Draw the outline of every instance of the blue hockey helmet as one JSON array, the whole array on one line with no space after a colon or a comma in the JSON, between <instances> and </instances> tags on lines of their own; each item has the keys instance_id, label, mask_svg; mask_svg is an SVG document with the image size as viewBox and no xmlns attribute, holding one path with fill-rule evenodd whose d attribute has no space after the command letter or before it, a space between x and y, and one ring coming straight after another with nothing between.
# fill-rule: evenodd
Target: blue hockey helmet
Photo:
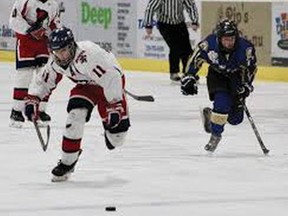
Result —
<instances>
[{"instance_id":1,"label":"blue hockey helmet","mask_svg":"<svg viewBox=\"0 0 288 216\"><path fill-rule=\"evenodd\" d=\"M228 19L223 19L217 24L216 28L216 32L217 38L221 48L225 51L229 51L227 52L234 50L237 41L239 37L239 32L236 24L232 21ZM220 41L221 41L221 38L225 36L228 37L236 36L235 37L235 43L233 49L227 49L224 47L223 46Z\"/></svg>"},{"instance_id":2,"label":"blue hockey helmet","mask_svg":"<svg viewBox=\"0 0 288 216\"><path fill-rule=\"evenodd\" d=\"M239 32L236 24L232 21L228 19L224 19L218 23L216 29L216 33L218 38L220 38L224 36L234 36L238 37L239 36Z\"/></svg>"},{"instance_id":3,"label":"blue hockey helmet","mask_svg":"<svg viewBox=\"0 0 288 216\"><path fill-rule=\"evenodd\" d=\"M49 36L49 47L57 64L61 66L67 66L73 59L75 55L76 49L76 43L73 35L72 30L66 27L61 27L63 28L55 29ZM62 59L58 56L57 55L57 50L64 49L62 48L67 48L70 54L69 58Z\"/></svg>"},{"instance_id":4,"label":"blue hockey helmet","mask_svg":"<svg viewBox=\"0 0 288 216\"><path fill-rule=\"evenodd\" d=\"M57 50L65 47L73 43L75 43L74 37L72 32L69 28L63 27L62 28L56 29L49 35L49 48L52 50Z\"/></svg>"}]
</instances>

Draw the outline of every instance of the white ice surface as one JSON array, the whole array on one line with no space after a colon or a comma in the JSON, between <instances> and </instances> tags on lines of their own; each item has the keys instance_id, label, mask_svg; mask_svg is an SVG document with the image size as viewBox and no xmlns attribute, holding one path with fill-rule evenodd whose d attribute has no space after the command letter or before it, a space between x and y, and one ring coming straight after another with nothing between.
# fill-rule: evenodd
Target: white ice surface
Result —
<instances>
[{"instance_id":1,"label":"white ice surface","mask_svg":"<svg viewBox=\"0 0 288 216\"><path fill-rule=\"evenodd\" d=\"M108 151L104 143L102 126L97 113L93 112L92 118L86 126L82 145L83 151L75 172L68 182L52 183L50 171L56 164L60 155L62 133L66 118L66 107L69 91L72 85L69 80L64 80L55 91L48 108L52 118L52 131L50 144L46 153L42 151L31 123L26 123L23 129L8 128L11 107L13 83L14 64L0 63L0 105L1 128L0 159L0 216L80 216L110 215L133 216L202 216L240 216L247 215L259 216L288 215L288 102L287 97L288 83L269 83L257 82L254 93L247 102L249 108L265 144L271 151L269 156L264 156L247 119L239 126L227 125L220 146L213 155L207 154L203 148L210 136L202 130L199 108L210 105L205 84L199 85L199 95L192 97L182 96L178 86L170 83L167 74L132 72L127 73L127 89L138 94L153 94L157 100L153 103L138 102L129 97L131 120L132 126L124 146L113 151ZM105 212L105 206L116 206L117 212Z\"/></svg>"}]
</instances>

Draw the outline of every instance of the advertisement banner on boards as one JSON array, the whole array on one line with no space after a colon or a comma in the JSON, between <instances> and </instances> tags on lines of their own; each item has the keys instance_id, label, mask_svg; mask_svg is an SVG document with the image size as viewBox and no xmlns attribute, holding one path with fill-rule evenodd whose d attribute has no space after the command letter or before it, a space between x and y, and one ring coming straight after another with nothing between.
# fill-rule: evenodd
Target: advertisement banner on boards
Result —
<instances>
[{"instance_id":1,"label":"advertisement banner on boards","mask_svg":"<svg viewBox=\"0 0 288 216\"><path fill-rule=\"evenodd\" d=\"M202 23L202 34L204 38L209 34L215 29L216 25L221 19L226 18L232 20L237 24L242 36L252 42L256 48L256 52L259 65L271 65L271 59L270 55L271 49L271 2L223 2L212 2L202 1L202 15L206 21Z\"/></svg>"},{"instance_id":2,"label":"advertisement banner on boards","mask_svg":"<svg viewBox=\"0 0 288 216\"><path fill-rule=\"evenodd\" d=\"M138 26L137 33L137 57L140 58L161 59L168 59L169 49L160 33L157 28L156 25L156 20L154 16L153 25L153 32L151 36L149 37L147 36L143 23L145 12L146 7L149 1L150 0L143 0L138 2L137 9L137 21L138 19L137 28Z\"/></svg>"},{"instance_id":3,"label":"advertisement banner on boards","mask_svg":"<svg viewBox=\"0 0 288 216\"><path fill-rule=\"evenodd\" d=\"M153 32L151 36L147 37L143 23L144 16L146 7L149 0L141 0L143 1L138 1L137 6L137 57L140 58L163 59L168 59L169 49L160 33L157 28L157 20L155 14L153 21ZM192 29L188 27L189 35L190 33L190 42L193 48L200 40L201 36L201 29L198 29L197 32L192 31ZM200 1L196 1L196 5L198 9L199 17L199 23L201 23L201 5ZM188 15L185 11L184 13L186 20L188 26L191 22Z\"/></svg>"},{"instance_id":4,"label":"advertisement banner on boards","mask_svg":"<svg viewBox=\"0 0 288 216\"><path fill-rule=\"evenodd\" d=\"M0 15L0 50L15 50L15 43L16 41L15 34L11 28L9 26L9 19L10 15L14 2L15 1L0 1L0 6L2 9Z\"/></svg>"},{"instance_id":5,"label":"advertisement banner on boards","mask_svg":"<svg viewBox=\"0 0 288 216\"><path fill-rule=\"evenodd\" d=\"M277 66L288 66L288 2L275 2L273 3L272 4L272 25L271 27L272 31L271 44L271 61L272 65Z\"/></svg>"},{"instance_id":6,"label":"advertisement banner on boards","mask_svg":"<svg viewBox=\"0 0 288 216\"><path fill-rule=\"evenodd\" d=\"M136 57L136 32L137 28L136 23L136 6L137 2L132 0L99 1L89 0L82 1L74 0L58 0L60 11L60 17L64 25L72 29L75 35L76 40L90 40L95 42L108 49L112 50L117 56L126 57ZM0 49L5 50L15 50L15 34L9 27L9 17L14 1L0 1L1 8L5 8L7 9L0 12Z\"/></svg>"},{"instance_id":7,"label":"advertisement banner on boards","mask_svg":"<svg viewBox=\"0 0 288 216\"><path fill-rule=\"evenodd\" d=\"M109 50L112 50L115 55L122 57L136 57L136 27L135 23L136 13L136 1L130 0L102 1L87 0L83 1L71 0L62 0L61 2L65 10L63 17L63 23L75 30L74 30L77 40L90 40Z\"/></svg>"}]
</instances>

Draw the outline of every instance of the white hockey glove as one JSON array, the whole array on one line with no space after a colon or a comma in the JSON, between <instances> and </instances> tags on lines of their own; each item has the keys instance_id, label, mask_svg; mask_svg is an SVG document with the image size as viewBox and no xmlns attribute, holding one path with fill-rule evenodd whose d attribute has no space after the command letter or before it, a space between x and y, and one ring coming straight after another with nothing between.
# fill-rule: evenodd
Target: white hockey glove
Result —
<instances>
[{"instance_id":1,"label":"white hockey glove","mask_svg":"<svg viewBox=\"0 0 288 216\"><path fill-rule=\"evenodd\" d=\"M39 106L40 100L37 96L29 95L25 98L25 114L28 120L30 121L37 120L39 117Z\"/></svg>"}]
</instances>

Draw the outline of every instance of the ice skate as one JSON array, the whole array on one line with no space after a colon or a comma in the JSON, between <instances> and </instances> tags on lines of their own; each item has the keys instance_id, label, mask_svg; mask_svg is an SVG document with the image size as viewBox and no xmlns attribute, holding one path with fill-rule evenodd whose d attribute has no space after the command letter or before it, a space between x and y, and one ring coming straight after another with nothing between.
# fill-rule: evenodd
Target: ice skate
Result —
<instances>
[{"instance_id":1,"label":"ice skate","mask_svg":"<svg viewBox=\"0 0 288 216\"><path fill-rule=\"evenodd\" d=\"M75 166L78 161L80 155L82 151L83 150L79 150L79 152L78 157L76 161L70 165L66 165L60 160L55 168L53 168L52 172L51 172L53 176L52 177L51 181L54 182L60 182L68 180L72 172L73 174L75 167Z\"/></svg>"},{"instance_id":2,"label":"ice skate","mask_svg":"<svg viewBox=\"0 0 288 216\"><path fill-rule=\"evenodd\" d=\"M211 108L207 107L206 107L201 111L201 115L202 119L205 132L210 133L211 133L211 123L210 119L211 113L212 112Z\"/></svg>"},{"instance_id":3,"label":"ice skate","mask_svg":"<svg viewBox=\"0 0 288 216\"><path fill-rule=\"evenodd\" d=\"M38 125L41 127L47 127L49 124L51 120L51 118L49 114L48 115L45 111L41 111L39 112L39 116Z\"/></svg>"},{"instance_id":4,"label":"ice skate","mask_svg":"<svg viewBox=\"0 0 288 216\"><path fill-rule=\"evenodd\" d=\"M12 109L10 117L10 127L18 128L22 128L23 125L25 121L25 119L21 111L17 111L13 109Z\"/></svg>"},{"instance_id":5,"label":"ice skate","mask_svg":"<svg viewBox=\"0 0 288 216\"><path fill-rule=\"evenodd\" d=\"M217 136L212 134L211 135L210 139L208 143L205 147L205 150L209 152L214 152L216 149L222 137L221 136Z\"/></svg>"}]
</instances>

